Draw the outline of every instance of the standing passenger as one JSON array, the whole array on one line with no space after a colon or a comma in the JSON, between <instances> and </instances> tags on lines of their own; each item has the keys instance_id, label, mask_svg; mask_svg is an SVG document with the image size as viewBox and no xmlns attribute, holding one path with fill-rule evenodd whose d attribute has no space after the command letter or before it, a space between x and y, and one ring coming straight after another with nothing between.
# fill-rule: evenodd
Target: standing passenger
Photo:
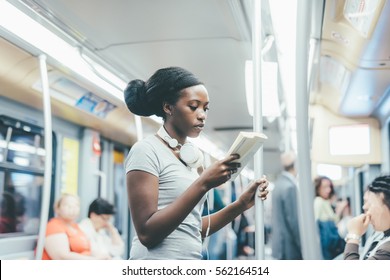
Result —
<instances>
[{"instance_id":1,"label":"standing passenger","mask_svg":"<svg viewBox=\"0 0 390 280\"><path fill-rule=\"evenodd\" d=\"M254 205L254 199L257 194L264 200L267 195L268 181L264 178L252 182L238 200L209 216L201 217L201 209L208 191L228 181L233 173L237 172L238 164L233 162L240 156L231 155L214 163L203 171L201 152L194 146L187 142L187 137L196 137L203 131L209 107L209 97L205 86L191 73L179 67L171 67L158 70L145 82L141 80L134 80L129 83L125 91L126 104L132 113L142 116L156 115L163 118L164 124L157 133L138 142L132 147L126 160L127 185L130 209L137 235L133 240L130 256L131 259L201 259L202 238L219 230L239 215Z\"/></svg>"},{"instance_id":2,"label":"standing passenger","mask_svg":"<svg viewBox=\"0 0 390 280\"><path fill-rule=\"evenodd\" d=\"M272 233L271 237L272 241L272 255L274 259L283 260L302 260L298 216L297 192L296 177L297 173L295 167L295 154L292 152L286 152L281 155L281 161L283 170L276 180L274 189L272 193Z\"/></svg>"}]
</instances>

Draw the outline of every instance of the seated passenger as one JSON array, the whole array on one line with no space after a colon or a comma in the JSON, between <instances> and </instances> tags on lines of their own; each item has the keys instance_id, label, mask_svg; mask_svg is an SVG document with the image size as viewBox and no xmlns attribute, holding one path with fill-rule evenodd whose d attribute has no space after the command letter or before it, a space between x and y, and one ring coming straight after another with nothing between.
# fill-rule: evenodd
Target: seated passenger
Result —
<instances>
[{"instance_id":1,"label":"seated passenger","mask_svg":"<svg viewBox=\"0 0 390 280\"><path fill-rule=\"evenodd\" d=\"M90 204L88 212L88 217L82 220L79 225L82 230L87 236L90 242L92 255L98 255L107 256L107 258L121 259L124 252L124 243L118 231L110 221L115 211L114 206L107 201L101 198L97 198Z\"/></svg>"},{"instance_id":2,"label":"seated passenger","mask_svg":"<svg viewBox=\"0 0 390 280\"><path fill-rule=\"evenodd\" d=\"M79 227L76 222L80 212L80 202L77 196L70 194L63 194L56 202L54 206L54 210L57 216L49 220L46 230L46 237L42 259L45 260L50 260L54 259L59 260L82 260L105 259L105 256L91 256L90 245L88 238Z\"/></svg>"},{"instance_id":3,"label":"seated passenger","mask_svg":"<svg viewBox=\"0 0 390 280\"><path fill-rule=\"evenodd\" d=\"M377 177L368 187L368 191L363 208L365 213L351 219L348 224L348 233L346 239L347 243L344 252L344 259L349 260L355 260L359 259L359 242L360 238L366 231L370 222L377 233L378 232L382 232L381 239L377 238L370 248L367 253L367 260L390 260L390 175Z\"/></svg>"}]
</instances>

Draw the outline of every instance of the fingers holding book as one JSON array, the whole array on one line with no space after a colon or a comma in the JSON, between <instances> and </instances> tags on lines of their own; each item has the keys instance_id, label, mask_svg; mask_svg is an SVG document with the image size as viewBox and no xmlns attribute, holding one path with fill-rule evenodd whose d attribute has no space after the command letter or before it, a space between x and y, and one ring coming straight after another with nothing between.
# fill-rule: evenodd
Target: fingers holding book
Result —
<instances>
[{"instance_id":1,"label":"fingers holding book","mask_svg":"<svg viewBox=\"0 0 390 280\"><path fill-rule=\"evenodd\" d=\"M231 176L237 172L241 165L240 163L233 163L229 164L226 170L226 174L229 179L231 178Z\"/></svg>"}]
</instances>

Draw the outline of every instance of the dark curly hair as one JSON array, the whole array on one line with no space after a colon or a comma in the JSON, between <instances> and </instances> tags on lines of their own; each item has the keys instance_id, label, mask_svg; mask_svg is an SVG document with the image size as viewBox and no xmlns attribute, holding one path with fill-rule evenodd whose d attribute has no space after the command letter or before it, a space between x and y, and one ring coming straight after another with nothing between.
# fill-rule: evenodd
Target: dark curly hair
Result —
<instances>
[{"instance_id":1,"label":"dark curly hair","mask_svg":"<svg viewBox=\"0 0 390 280\"><path fill-rule=\"evenodd\" d=\"M385 175L375 178L373 181L369 186L368 184L368 191L375 193L383 193L384 195L384 203L389 209L390 211L390 175Z\"/></svg>"},{"instance_id":2,"label":"dark curly hair","mask_svg":"<svg viewBox=\"0 0 390 280\"><path fill-rule=\"evenodd\" d=\"M191 72L179 67L169 67L157 70L146 82L138 79L130 81L124 91L125 102L129 110L133 113L140 116L148 116L155 115L165 119L165 113L162 106L164 102L174 105L179 99L181 95L181 90L193 86L203 84Z\"/></svg>"}]
</instances>

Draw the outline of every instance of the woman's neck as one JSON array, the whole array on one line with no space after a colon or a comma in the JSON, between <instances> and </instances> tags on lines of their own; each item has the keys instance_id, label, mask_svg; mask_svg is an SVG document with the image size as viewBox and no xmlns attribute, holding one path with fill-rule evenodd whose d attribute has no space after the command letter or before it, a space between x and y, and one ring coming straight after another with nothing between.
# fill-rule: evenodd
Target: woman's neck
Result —
<instances>
[{"instance_id":1,"label":"woman's neck","mask_svg":"<svg viewBox=\"0 0 390 280\"><path fill-rule=\"evenodd\" d=\"M66 224L72 224L73 222L74 221L66 218L60 217L62 216L57 216L57 218L58 218L63 222Z\"/></svg>"},{"instance_id":2,"label":"woman's neck","mask_svg":"<svg viewBox=\"0 0 390 280\"><path fill-rule=\"evenodd\" d=\"M183 137L178 135L178 134L174 128L172 127L174 126L167 124L169 123L164 123L164 128L170 137L177 140L180 145L184 145L184 144L186 141L186 136Z\"/></svg>"}]
</instances>

